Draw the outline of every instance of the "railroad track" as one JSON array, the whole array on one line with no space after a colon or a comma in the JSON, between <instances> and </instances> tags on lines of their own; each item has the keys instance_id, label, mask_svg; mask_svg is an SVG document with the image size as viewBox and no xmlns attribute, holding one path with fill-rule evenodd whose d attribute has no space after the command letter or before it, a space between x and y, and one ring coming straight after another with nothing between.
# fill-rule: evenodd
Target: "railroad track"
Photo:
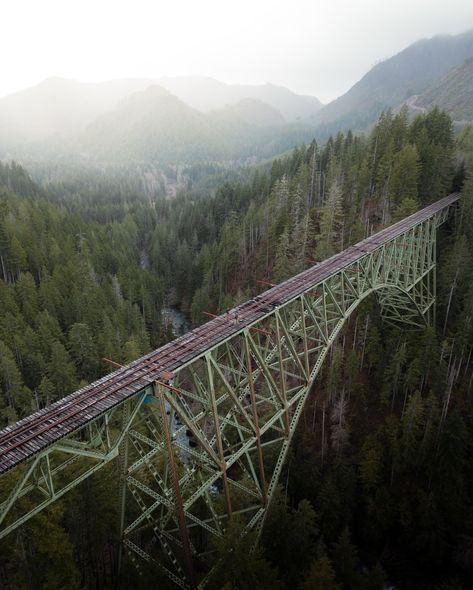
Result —
<instances>
[{"instance_id":1,"label":"railroad track","mask_svg":"<svg viewBox=\"0 0 473 590\"><path fill-rule=\"evenodd\" d=\"M0 431L0 475L62 438L72 433L137 393L159 378L163 372L175 371L195 359L220 342L234 335L270 314L276 306L283 304L315 288L317 284L347 267L458 200L459 194L452 194L397 223L369 237L324 261L279 284L232 310L230 316L222 315L118 370L54 403L49 407L41 410Z\"/></svg>"}]
</instances>

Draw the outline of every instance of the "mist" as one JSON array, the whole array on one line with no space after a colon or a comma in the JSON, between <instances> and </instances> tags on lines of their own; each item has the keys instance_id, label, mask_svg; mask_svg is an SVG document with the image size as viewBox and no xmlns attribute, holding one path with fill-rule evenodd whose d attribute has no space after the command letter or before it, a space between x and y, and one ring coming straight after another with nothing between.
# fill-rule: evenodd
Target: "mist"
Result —
<instances>
[{"instance_id":1,"label":"mist","mask_svg":"<svg viewBox=\"0 0 473 590\"><path fill-rule=\"evenodd\" d=\"M300 94L311 94L326 103L343 93L376 62L391 56L418 39L442 33L456 34L473 26L473 4L467 0L434 3L429 0L387 2L334 0L297 0L291 3L264 0L257 3L244 0L236 5L207 0L197 3L180 0L172 3L138 0L134 2L103 0L98 3L91 0L75 2L19 0L6 2L2 7L3 28L0 47L4 59L0 84L0 96L34 85L51 76L58 76L85 82L97 82L114 79L131 78L155 79L164 76L208 76L232 84L263 84L267 82L284 86Z\"/></svg>"}]
</instances>

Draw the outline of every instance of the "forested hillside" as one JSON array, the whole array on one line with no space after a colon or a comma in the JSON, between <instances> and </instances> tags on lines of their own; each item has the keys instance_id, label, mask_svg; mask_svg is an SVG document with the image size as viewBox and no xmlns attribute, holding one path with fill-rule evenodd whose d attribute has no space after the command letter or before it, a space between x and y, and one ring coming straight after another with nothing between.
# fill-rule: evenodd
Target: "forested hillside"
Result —
<instances>
[{"instance_id":1,"label":"forested hillside","mask_svg":"<svg viewBox=\"0 0 473 590\"><path fill-rule=\"evenodd\" d=\"M162 282L147 270L140 267L141 240L138 228L131 212L108 223L100 223L72 213L36 194L24 197L1 188L0 197L0 327L1 336L0 349L0 411L3 425L48 404L78 387L83 380L89 381L99 376L103 369L102 356L129 361L161 342L163 337L160 314L163 293ZM22 170L10 167L11 185L22 188Z\"/></svg>"},{"instance_id":2,"label":"forested hillside","mask_svg":"<svg viewBox=\"0 0 473 590\"><path fill-rule=\"evenodd\" d=\"M473 56L473 31L469 30L458 35L438 35L428 39L421 39L410 45L397 54L376 64L353 86L344 94L323 107L312 119L319 124L318 133L333 133L340 129L363 130L376 121L380 113L390 107L395 107L414 94L419 94L454 67L459 66L468 58Z\"/></svg>"},{"instance_id":3,"label":"forested hillside","mask_svg":"<svg viewBox=\"0 0 473 590\"><path fill-rule=\"evenodd\" d=\"M223 180L217 189L196 189L171 199L114 178L80 178L36 184L19 165L1 165L0 171L0 281L0 407L3 426L106 372L102 356L124 363L171 337L160 317L165 300L191 314L194 326L206 320L203 312L220 312L264 289L258 280L278 282L462 186L465 169L457 156L450 117L436 110L409 123L406 112L383 114L369 136L337 135L321 147L314 142L268 164ZM438 326L413 334L385 328L374 301L366 301L337 342L303 414L259 550L249 558L236 518L216 551L224 561L214 588L290 588L330 590L382 589L389 581L401 589L467 590L473 565L473 467L469 455L473 442L472 382L473 318L473 178L467 157L460 214L439 235ZM111 465L33 519L0 544L0 583L7 589L109 588L115 582L118 515L117 467ZM130 569L123 572L123 587L172 587L156 576L149 586ZM464 132L461 153L469 155L468 133Z\"/></svg>"},{"instance_id":4,"label":"forested hillside","mask_svg":"<svg viewBox=\"0 0 473 590\"><path fill-rule=\"evenodd\" d=\"M221 546L226 582L238 579L241 588L363 589L382 588L388 581L403 589L460 589L469 587L473 541L472 512L473 471L469 453L473 441L472 374L473 327L472 323L473 177L470 171L462 192L461 212L456 223L441 233L439 242L438 313L437 328L409 334L385 328L373 300L365 303L335 347L303 415L281 485L264 533L262 551L249 563L244 560L244 545L225 560L225 546ZM203 284L196 293L192 307L194 321L200 321L202 309L221 309L256 292L261 277L277 282L356 241L383 224L394 222L461 185L463 171L456 166L450 118L437 110L407 123L404 111L397 116L383 115L369 138L337 135L320 151L314 144L273 165L269 197L253 201L245 214L228 220L217 243L204 249ZM228 535L238 547L238 525ZM467 133L462 134L465 155Z\"/></svg>"},{"instance_id":5,"label":"forested hillside","mask_svg":"<svg viewBox=\"0 0 473 590\"><path fill-rule=\"evenodd\" d=\"M270 84L260 85L230 85L211 78L179 76L164 78L127 78L97 83L86 83L59 77L48 78L36 85L0 98L0 149L50 139L64 139L81 133L100 116L110 112L135 93L144 91L151 86L159 85L189 106L203 112L220 109L249 99L262 102L284 122L292 122L309 117L317 112L322 106L316 97L299 95L283 87Z\"/></svg>"},{"instance_id":6,"label":"forested hillside","mask_svg":"<svg viewBox=\"0 0 473 590\"><path fill-rule=\"evenodd\" d=\"M408 125L407 111L403 110L399 115L383 114L369 137L337 134L320 149L314 142L309 146L296 149L290 157L276 160L265 183L258 176L250 192L252 196L244 211L239 211L240 203L230 204L231 211L221 233L220 239L205 247L200 254L202 283L193 300L193 322L200 323L202 309L225 310L232 302L247 299L258 287L258 278L280 282L316 261L323 259L358 241L383 225L396 221L444 195L451 185L454 173L453 138L450 119L437 109ZM245 188L223 187L221 192L237 199Z\"/></svg>"},{"instance_id":7,"label":"forested hillside","mask_svg":"<svg viewBox=\"0 0 473 590\"><path fill-rule=\"evenodd\" d=\"M416 97L412 107L427 110L436 106L449 113L453 120L461 124L465 124L469 122L473 121L473 57L470 57L461 65L454 68L424 91L420 96Z\"/></svg>"}]
</instances>

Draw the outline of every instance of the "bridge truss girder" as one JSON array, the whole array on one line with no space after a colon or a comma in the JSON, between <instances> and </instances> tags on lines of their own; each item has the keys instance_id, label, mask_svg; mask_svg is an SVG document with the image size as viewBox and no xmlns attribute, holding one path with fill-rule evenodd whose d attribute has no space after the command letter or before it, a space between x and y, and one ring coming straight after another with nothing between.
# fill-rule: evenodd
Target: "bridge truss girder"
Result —
<instances>
[{"instance_id":1,"label":"bridge truss girder","mask_svg":"<svg viewBox=\"0 0 473 590\"><path fill-rule=\"evenodd\" d=\"M327 353L351 314L367 296L376 293L386 323L412 328L432 324L435 314L436 229L447 217L447 208L362 257L289 301L271 310L262 318L179 368L172 387L150 381L145 389L6 474L0 481L0 492L4 489L4 499L0 506L0 539L89 476L118 457L120 469L121 533L126 553L140 570L142 560L154 564L180 588L204 588L213 571L212 540L223 536L229 518L237 514L246 529L260 532L302 410Z\"/></svg>"}]
</instances>

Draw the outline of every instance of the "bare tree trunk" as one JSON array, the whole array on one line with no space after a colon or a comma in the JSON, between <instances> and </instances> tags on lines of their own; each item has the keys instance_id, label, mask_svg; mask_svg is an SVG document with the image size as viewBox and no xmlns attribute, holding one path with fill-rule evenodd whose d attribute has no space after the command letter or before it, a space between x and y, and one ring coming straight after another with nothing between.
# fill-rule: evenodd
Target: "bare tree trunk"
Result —
<instances>
[{"instance_id":1,"label":"bare tree trunk","mask_svg":"<svg viewBox=\"0 0 473 590\"><path fill-rule=\"evenodd\" d=\"M315 149L314 152L312 159L311 188L309 194L309 201L308 205L310 209L310 207L314 201L314 188L315 182L316 168L316 164Z\"/></svg>"},{"instance_id":2,"label":"bare tree trunk","mask_svg":"<svg viewBox=\"0 0 473 590\"><path fill-rule=\"evenodd\" d=\"M469 353L466 363L464 371L464 372L465 377L468 373L468 371L470 364L472 353L473 347L471 347Z\"/></svg>"},{"instance_id":3,"label":"bare tree trunk","mask_svg":"<svg viewBox=\"0 0 473 590\"><path fill-rule=\"evenodd\" d=\"M0 256L0 260L2 269L3 277L5 283L8 283L8 277L6 271L5 263L3 257L4 256Z\"/></svg>"},{"instance_id":4,"label":"bare tree trunk","mask_svg":"<svg viewBox=\"0 0 473 590\"><path fill-rule=\"evenodd\" d=\"M289 475L290 473L291 461L289 461L287 472L286 482L285 489L285 501L287 504L288 489Z\"/></svg>"},{"instance_id":5,"label":"bare tree trunk","mask_svg":"<svg viewBox=\"0 0 473 590\"><path fill-rule=\"evenodd\" d=\"M357 314L355 321L354 331L353 336L353 340L352 349L355 350L356 348L356 342L357 330L358 320L358 316Z\"/></svg>"},{"instance_id":6,"label":"bare tree trunk","mask_svg":"<svg viewBox=\"0 0 473 590\"><path fill-rule=\"evenodd\" d=\"M321 461L322 469L324 464L325 443L325 402L323 402L322 413L322 441L321 448L322 446L321 453Z\"/></svg>"},{"instance_id":7,"label":"bare tree trunk","mask_svg":"<svg viewBox=\"0 0 473 590\"><path fill-rule=\"evenodd\" d=\"M452 364L452 367L448 374L446 397L445 395L440 421L438 435L440 435L440 433L447 416L453 387L456 370L455 365L455 360Z\"/></svg>"},{"instance_id":8,"label":"bare tree trunk","mask_svg":"<svg viewBox=\"0 0 473 590\"><path fill-rule=\"evenodd\" d=\"M449 374L453 355L453 349L454 347L455 339L453 339L451 345L450 352L447 369L447 374Z\"/></svg>"},{"instance_id":9,"label":"bare tree trunk","mask_svg":"<svg viewBox=\"0 0 473 590\"><path fill-rule=\"evenodd\" d=\"M424 374L422 374L421 377L420 385L419 389L421 394L423 393L424 386L426 381Z\"/></svg>"},{"instance_id":10,"label":"bare tree trunk","mask_svg":"<svg viewBox=\"0 0 473 590\"><path fill-rule=\"evenodd\" d=\"M456 383L459 379L462 365L463 365L464 347L463 345L462 349L459 362L458 365L455 377L455 381Z\"/></svg>"},{"instance_id":11,"label":"bare tree trunk","mask_svg":"<svg viewBox=\"0 0 473 590\"><path fill-rule=\"evenodd\" d=\"M374 189L374 179L373 175L374 169L374 164L376 159L378 143L378 137L376 137L375 144L375 148L373 153L372 164L372 174L370 180L370 184L369 193L370 197L372 197Z\"/></svg>"},{"instance_id":12,"label":"bare tree trunk","mask_svg":"<svg viewBox=\"0 0 473 590\"><path fill-rule=\"evenodd\" d=\"M446 331L447 323L451 305L454 289L455 291L459 269L458 271L458 267L450 290L445 319L443 330L443 335L445 335Z\"/></svg>"},{"instance_id":13,"label":"bare tree trunk","mask_svg":"<svg viewBox=\"0 0 473 590\"><path fill-rule=\"evenodd\" d=\"M364 360L366 341L368 328L369 320L369 315L367 315L366 318L365 326L365 330L363 339L362 352L360 362L360 368L362 369L364 364Z\"/></svg>"},{"instance_id":14,"label":"bare tree trunk","mask_svg":"<svg viewBox=\"0 0 473 590\"><path fill-rule=\"evenodd\" d=\"M401 415L404 415L406 403L407 401L408 391L407 386L403 389L405 389L405 393L404 397L402 410Z\"/></svg>"}]
</instances>

